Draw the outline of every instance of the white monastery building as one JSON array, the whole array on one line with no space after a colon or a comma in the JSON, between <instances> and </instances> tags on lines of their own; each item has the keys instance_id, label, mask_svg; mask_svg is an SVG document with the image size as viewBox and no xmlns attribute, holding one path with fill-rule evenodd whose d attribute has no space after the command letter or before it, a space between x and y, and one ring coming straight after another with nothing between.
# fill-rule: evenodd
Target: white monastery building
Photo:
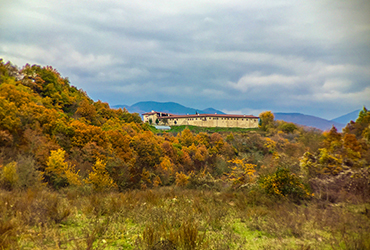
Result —
<instances>
[{"instance_id":1,"label":"white monastery building","mask_svg":"<svg viewBox=\"0 0 370 250\"><path fill-rule=\"evenodd\" d=\"M259 117L251 115L244 115L222 114L204 114L182 115L176 115L168 113L152 111L143 114L143 121L152 124L156 124L157 118L159 126L160 125L176 126L181 125L189 125L203 127L224 127L229 128L233 127L240 128L258 128L258 123Z\"/></svg>"}]
</instances>

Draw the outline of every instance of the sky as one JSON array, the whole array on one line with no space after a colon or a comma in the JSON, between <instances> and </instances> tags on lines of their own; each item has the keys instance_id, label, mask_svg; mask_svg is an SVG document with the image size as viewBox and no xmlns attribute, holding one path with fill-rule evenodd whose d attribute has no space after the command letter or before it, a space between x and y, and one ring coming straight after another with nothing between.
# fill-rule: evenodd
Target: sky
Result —
<instances>
[{"instance_id":1,"label":"sky","mask_svg":"<svg viewBox=\"0 0 370 250\"><path fill-rule=\"evenodd\" d=\"M322 0L318 1L302 0L157 0L153 1L97 0L0 0L0 57L22 68L26 64L51 65L60 72L63 77L68 77L71 84L86 91L91 98L107 102L111 105L125 104L130 105L142 101L176 102L189 107L200 109L211 107L228 113L257 115L262 111L302 113L332 119L366 106L370 109L370 0Z\"/></svg>"}]
</instances>

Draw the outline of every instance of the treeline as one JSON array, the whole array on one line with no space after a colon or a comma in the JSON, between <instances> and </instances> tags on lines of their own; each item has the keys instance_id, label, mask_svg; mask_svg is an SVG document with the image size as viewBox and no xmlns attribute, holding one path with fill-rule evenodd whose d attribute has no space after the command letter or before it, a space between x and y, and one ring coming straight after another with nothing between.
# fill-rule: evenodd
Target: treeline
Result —
<instances>
[{"instance_id":1,"label":"treeline","mask_svg":"<svg viewBox=\"0 0 370 250\"><path fill-rule=\"evenodd\" d=\"M262 188L268 193L275 196L302 199L309 198L326 184L326 190L331 190L326 180L341 181L344 190L350 184L352 192L364 194L370 186L368 182L370 155L369 147L370 137L370 113L364 108L356 122L349 123L342 133L337 132L335 128L325 134L318 130L303 128L290 123L275 121L272 112L265 112L260 115L260 131L205 133L193 133L188 128L178 133L168 133L154 134L148 124L143 124L139 115L130 113L123 109L111 109L107 103L90 99L85 92L74 87L53 68L34 65L25 65L21 70L9 63L0 61L0 143L1 187L9 190L18 188L23 189L37 185L47 185L55 189L71 186L82 187L88 186L97 190L138 188L143 189L170 185L185 186L191 188L238 189L254 187ZM350 177L337 178L343 173Z\"/></svg>"}]
</instances>

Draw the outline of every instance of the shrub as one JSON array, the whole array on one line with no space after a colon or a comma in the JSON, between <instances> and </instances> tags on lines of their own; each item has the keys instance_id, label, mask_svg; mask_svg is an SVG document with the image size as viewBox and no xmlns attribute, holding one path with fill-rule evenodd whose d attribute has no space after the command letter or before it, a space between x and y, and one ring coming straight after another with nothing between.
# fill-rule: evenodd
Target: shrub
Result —
<instances>
[{"instance_id":1,"label":"shrub","mask_svg":"<svg viewBox=\"0 0 370 250\"><path fill-rule=\"evenodd\" d=\"M42 174L43 173L37 170L37 166L35 160L30 156L19 155L17 158L17 172L19 176L18 185L20 188L25 189L32 187L38 187L42 185L42 181L43 179Z\"/></svg>"},{"instance_id":2,"label":"shrub","mask_svg":"<svg viewBox=\"0 0 370 250\"><path fill-rule=\"evenodd\" d=\"M187 185L189 180L189 176L188 176L182 172L178 173L177 171L176 176L176 186L180 186L183 187Z\"/></svg>"},{"instance_id":3,"label":"shrub","mask_svg":"<svg viewBox=\"0 0 370 250\"><path fill-rule=\"evenodd\" d=\"M255 180L255 169L256 165L252 164L244 163L244 159L233 159L235 160L231 160L228 162L235 164L235 166L231 168L231 172L227 174L229 179L232 183L233 187L239 187L242 185L249 183L253 183Z\"/></svg>"},{"instance_id":4,"label":"shrub","mask_svg":"<svg viewBox=\"0 0 370 250\"><path fill-rule=\"evenodd\" d=\"M204 189L221 190L222 188L222 181L220 180L215 180L212 175L208 172L206 168L202 171L201 171L196 174L193 171L189 176L188 182L187 184L187 188L200 189Z\"/></svg>"},{"instance_id":5,"label":"shrub","mask_svg":"<svg viewBox=\"0 0 370 250\"><path fill-rule=\"evenodd\" d=\"M297 200L309 198L311 195L308 189L302 182L300 178L293 173L291 173L289 169L285 168L278 168L274 173L260 178L259 182L261 186L267 193L267 194L276 196L281 197L286 197L294 199L292 200Z\"/></svg>"},{"instance_id":6,"label":"shrub","mask_svg":"<svg viewBox=\"0 0 370 250\"><path fill-rule=\"evenodd\" d=\"M10 162L5 166L3 167L0 178L0 182L2 187L6 189L11 190L17 186L18 184L19 177L17 171L17 163L15 162Z\"/></svg>"}]
</instances>

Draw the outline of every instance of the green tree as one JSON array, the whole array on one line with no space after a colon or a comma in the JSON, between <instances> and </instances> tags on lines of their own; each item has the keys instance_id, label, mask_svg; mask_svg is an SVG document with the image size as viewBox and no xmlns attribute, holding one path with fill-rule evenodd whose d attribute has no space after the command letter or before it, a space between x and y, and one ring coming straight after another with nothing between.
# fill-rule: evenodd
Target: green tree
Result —
<instances>
[{"instance_id":1,"label":"green tree","mask_svg":"<svg viewBox=\"0 0 370 250\"><path fill-rule=\"evenodd\" d=\"M294 123L282 122L283 123L279 126L283 132L289 134L289 133L293 133L296 129L297 131L297 127Z\"/></svg>"}]
</instances>

